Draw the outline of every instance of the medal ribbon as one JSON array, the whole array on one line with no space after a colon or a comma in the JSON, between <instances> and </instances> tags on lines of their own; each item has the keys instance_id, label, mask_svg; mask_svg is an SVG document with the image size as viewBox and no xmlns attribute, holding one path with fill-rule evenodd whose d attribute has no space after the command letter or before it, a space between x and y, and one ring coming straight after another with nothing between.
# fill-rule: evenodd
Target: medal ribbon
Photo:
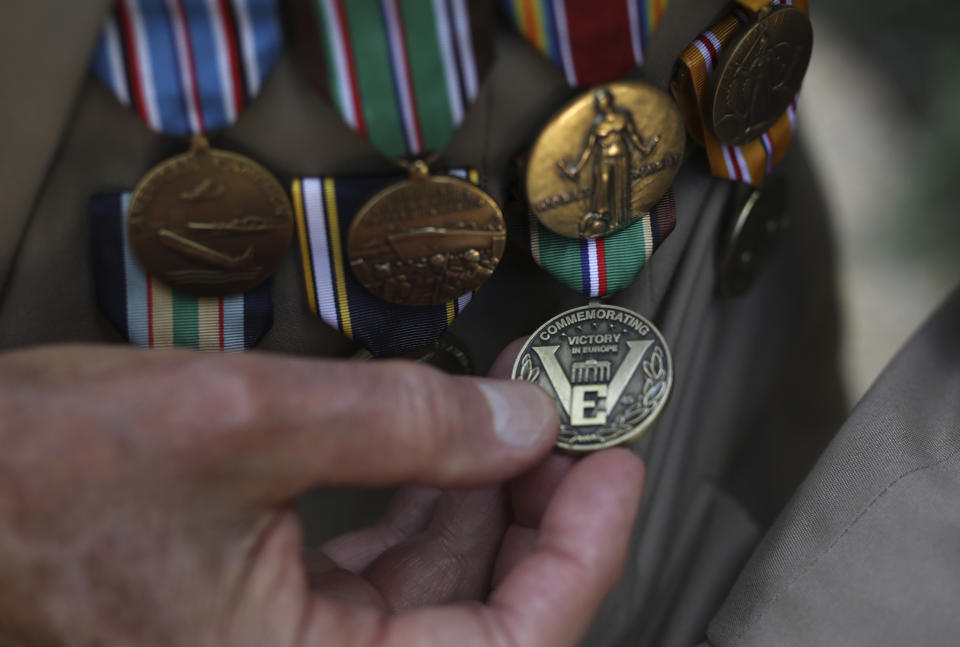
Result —
<instances>
[{"instance_id":1,"label":"medal ribbon","mask_svg":"<svg viewBox=\"0 0 960 647\"><path fill-rule=\"evenodd\" d=\"M433 344L471 300L473 295L468 294L440 306L403 306L383 301L365 289L354 276L347 260L347 233L353 216L365 202L379 191L397 180L396 176L368 177L320 177L295 179L292 189L308 302L312 312L378 357L392 357L423 349ZM476 171L451 171L450 174L478 183Z\"/></svg>"},{"instance_id":2,"label":"medal ribbon","mask_svg":"<svg viewBox=\"0 0 960 647\"><path fill-rule=\"evenodd\" d=\"M379 152L391 159L412 157L444 149L465 117L492 62L492 8L486 0L291 0L293 41L312 81L325 93L350 128L367 139ZM296 179L292 188L309 306L315 314L378 357L398 356L432 346L472 298L471 293L439 306L409 307L386 302L368 292L354 276L349 265L346 243L350 224L358 210L381 189L398 180L396 176L350 177L324 177ZM476 173L453 172L464 179L478 180Z\"/></svg>"},{"instance_id":3,"label":"medal ribbon","mask_svg":"<svg viewBox=\"0 0 960 647\"><path fill-rule=\"evenodd\" d=\"M350 128L368 139L383 154L390 158L413 156L444 149L475 98L491 62L492 17L488 3L463 0L294 0L296 45L311 69L307 71L328 95Z\"/></svg>"},{"instance_id":4,"label":"medal ribbon","mask_svg":"<svg viewBox=\"0 0 960 647\"><path fill-rule=\"evenodd\" d=\"M643 64L646 47L651 35L663 16L669 0L617 0L598 2L594 0L505 0L507 12L518 31L539 51L563 71L569 85L575 87L599 84L621 77L633 68Z\"/></svg>"},{"instance_id":5,"label":"medal ribbon","mask_svg":"<svg viewBox=\"0 0 960 647\"><path fill-rule=\"evenodd\" d=\"M685 68L684 78L674 78L672 89L684 115L691 137L706 148L712 175L758 186L783 158L796 126L797 96L777 122L766 132L756 139L741 146L730 146L722 144L704 123L702 116L714 73L720 61L723 50L754 17L743 8L737 8L731 14L703 33L681 54L680 62ZM775 0L762 6L793 6L808 13L808 0Z\"/></svg>"},{"instance_id":6,"label":"medal ribbon","mask_svg":"<svg viewBox=\"0 0 960 647\"><path fill-rule=\"evenodd\" d=\"M256 96L282 50L282 36L276 0L118 0L103 27L93 63L94 73L109 87L120 102L133 108L152 130L171 136L199 135L233 125L247 104ZM132 344L149 349L189 348L201 350L240 351L253 347L273 325L273 279L246 293L220 298L193 296L178 292L146 272L136 258L127 236L126 221L130 193L92 197L90 204L93 237L96 293L102 310Z\"/></svg>"},{"instance_id":7,"label":"medal ribbon","mask_svg":"<svg viewBox=\"0 0 960 647\"><path fill-rule=\"evenodd\" d=\"M248 102L258 94L264 80L275 64L282 48L282 33L276 0L118 0L112 13L106 20L95 55L94 70L124 105L132 106L152 130L173 136L203 134L228 127L234 123Z\"/></svg>"},{"instance_id":8,"label":"medal ribbon","mask_svg":"<svg viewBox=\"0 0 960 647\"><path fill-rule=\"evenodd\" d=\"M126 219L131 193L94 196L89 203L92 225L96 294L102 310L131 344L145 348L163 349L180 348L214 351L240 351L254 347L273 324L273 279L246 293L223 298L190 296L174 290L144 271L132 250L127 235Z\"/></svg>"},{"instance_id":9,"label":"medal ribbon","mask_svg":"<svg viewBox=\"0 0 960 647\"><path fill-rule=\"evenodd\" d=\"M534 260L566 286L591 298L602 297L625 289L631 285L637 275L659 246L674 229L676 222L676 204L672 188L651 211L650 215L626 229L604 238L592 239L572 239L561 236L544 227L534 215L529 215L529 249Z\"/></svg>"},{"instance_id":10,"label":"medal ribbon","mask_svg":"<svg viewBox=\"0 0 960 647\"><path fill-rule=\"evenodd\" d=\"M666 12L667 0L618 0L607 2L588 0L505 0L508 14L519 32L539 51L563 71L568 84L573 87L604 83L621 77L644 62L644 52L652 34ZM628 288L659 245L674 230L676 209L672 190L652 210L650 215L626 229L601 239L574 239L561 236L543 227L531 212L527 228L527 244L534 261L568 287L592 298L604 296Z\"/></svg>"}]
</instances>

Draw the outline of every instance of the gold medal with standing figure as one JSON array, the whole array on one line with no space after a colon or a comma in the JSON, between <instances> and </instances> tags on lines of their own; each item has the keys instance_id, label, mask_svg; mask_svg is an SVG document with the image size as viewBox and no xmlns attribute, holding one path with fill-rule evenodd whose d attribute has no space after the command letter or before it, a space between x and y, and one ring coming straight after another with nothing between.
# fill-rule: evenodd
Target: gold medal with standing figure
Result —
<instances>
[{"instance_id":1,"label":"gold medal with standing figure","mask_svg":"<svg viewBox=\"0 0 960 647\"><path fill-rule=\"evenodd\" d=\"M579 96L552 119L540 134L532 150L526 174L526 192L532 211L545 227L565 237L598 238L620 231L643 218L670 187L683 159L685 136L683 119L672 98L653 85L637 81L618 81L601 86Z\"/></svg>"}]
</instances>

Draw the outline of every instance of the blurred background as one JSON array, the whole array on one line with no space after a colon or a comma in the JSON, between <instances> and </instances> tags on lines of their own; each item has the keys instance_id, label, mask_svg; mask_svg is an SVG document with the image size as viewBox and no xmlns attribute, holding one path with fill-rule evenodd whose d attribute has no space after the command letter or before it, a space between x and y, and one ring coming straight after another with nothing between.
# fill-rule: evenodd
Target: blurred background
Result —
<instances>
[{"instance_id":1,"label":"blurred background","mask_svg":"<svg viewBox=\"0 0 960 647\"><path fill-rule=\"evenodd\" d=\"M804 135L813 154L832 212L838 243L840 293L844 311L844 367L851 403L855 403L894 354L960 280L960 219L955 215L960 186L955 160L960 141L960 38L960 4L915 0L911 2L888 0L829 0L812 4L815 39L813 59L804 86L801 113Z\"/></svg>"}]
</instances>

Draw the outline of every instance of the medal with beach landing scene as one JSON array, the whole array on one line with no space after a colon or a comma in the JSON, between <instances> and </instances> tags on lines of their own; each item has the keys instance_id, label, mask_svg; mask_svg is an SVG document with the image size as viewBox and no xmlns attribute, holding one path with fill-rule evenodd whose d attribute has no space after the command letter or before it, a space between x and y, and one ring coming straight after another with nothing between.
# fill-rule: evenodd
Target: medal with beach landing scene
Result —
<instances>
[{"instance_id":1,"label":"medal with beach landing scene","mask_svg":"<svg viewBox=\"0 0 960 647\"><path fill-rule=\"evenodd\" d=\"M191 138L190 151L162 162L144 176L131 195L97 196L90 202L97 267L104 271L121 266L125 270L97 276L98 295L104 310L133 343L153 348L187 347L238 351L254 345L272 324L272 275L288 248L293 229L292 208L281 185L262 166L236 153L211 149L205 135L231 126L257 94L282 50L282 36L276 0L119 0L104 25L93 68L122 104L131 107L152 130L173 137Z\"/></svg>"},{"instance_id":2,"label":"medal with beach landing scene","mask_svg":"<svg viewBox=\"0 0 960 647\"><path fill-rule=\"evenodd\" d=\"M506 227L500 207L479 185L479 174L467 168L434 175L428 167L448 143L474 101L491 62L492 8L489 2L396 0L362 2L298 0L292 3L294 43L310 77L341 114L345 123L406 172L404 176L302 178L294 181L293 192L309 301L315 314L378 357L407 355L433 345L498 265L506 244Z\"/></svg>"},{"instance_id":3,"label":"medal with beach landing scene","mask_svg":"<svg viewBox=\"0 0 960 647\"><path fill-rule=\"evenodd\" d=\"M627 288L676 224L676 207L671 186L683 160L685 141L683 118L672 98L655 85L622 77L643 63L645 46L667 7L665 1L622 1L603 3L573 0L535 2L519 0L508 4L515 22L526 38L559 67L572 87L592 86L559 111L542 130L532 148L522 177L528 205L528 244L533 259L562 283L590 298L589 304L560 314L543 324L525 343L513 367L512 378L538 384L555 398L561 425L557 448L574 453L590 452L636 441L651 428L668 401L673 381L673 366L667 343L652 322L631 310L602 303L599 299Z\"/></svg>"}]
</instances>

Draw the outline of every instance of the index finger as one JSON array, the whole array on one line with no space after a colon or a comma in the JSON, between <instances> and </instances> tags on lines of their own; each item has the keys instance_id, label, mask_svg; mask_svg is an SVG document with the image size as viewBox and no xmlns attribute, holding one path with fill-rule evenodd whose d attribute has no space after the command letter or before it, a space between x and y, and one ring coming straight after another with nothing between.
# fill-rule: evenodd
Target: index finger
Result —
<instances>
[{"instance_id":1,"label":"index finger","mask_svg":"<svg viewBox=\"0 0 960 647\"><path fill-rule=\"evenodd\" d=\"M533 385L486 379L448 376L426 366L404 361L361 362L315 361L263 355L249 355L199 363L196 379L185 381L180 397L195 402L216 394L212 404L202 406L209 429L187 429L198 437L184 439L184 444L206 458L206 466L216 469L226 461L232 475L260 492L273 496L289 496L321 484L374 486L408 483L442 487L483 485L503 481L534 465L551 449L558 426L555 408L549 397ZM217 410L217 406L231 408L228 415Z\"/></svg>"}]
</instances>

